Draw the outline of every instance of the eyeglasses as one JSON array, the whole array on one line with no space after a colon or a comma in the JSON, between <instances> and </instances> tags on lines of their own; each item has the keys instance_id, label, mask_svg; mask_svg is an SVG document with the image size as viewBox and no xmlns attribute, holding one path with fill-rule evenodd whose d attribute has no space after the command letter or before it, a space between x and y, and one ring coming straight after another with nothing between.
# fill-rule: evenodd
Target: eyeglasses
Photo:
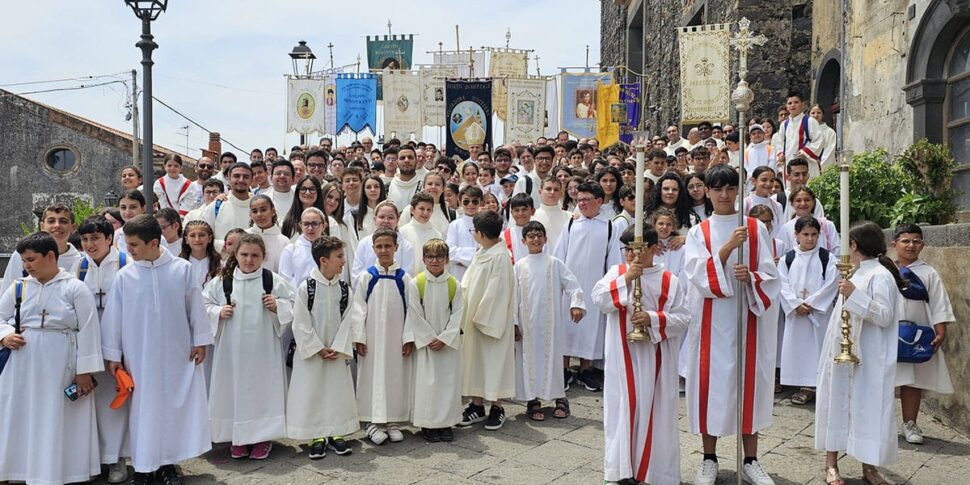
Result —
<instances>
[{"instance_id":1,"label":"eyeglasses","mask_svg":"<svg viewBox=\"0 0 970 485\"><path fill-rule=\"evenodd\" d=\"M448 256L446 255L426 255L425 254L424 259L428 261L441 261L446 260Z\"/></svg>"},{"instance_id":2,"label":"eyeglasses","mask_svg":"<svg viewBox=\"0 0 970 485\"><path fill-rule=\"evenodd\" d=\"M303 228L308 229L315 229L321 227L323 223L321 222L300 222L300 226Z\"/></svg>"},{"instance_id":3,"label":"eyeglasses","mask_svg":"<svg viewBox=\"0 0 970 485\"><path fill-rule=\"evenodd\" d=\"M204 195L215 196L217 196L223 192L217 189L215 190L208 190L204 191Z\"/></svg>"},{"instance_id":4,"label":"eyeglasses","mask_svg":"<svg viewBox=\"0 0 970 485\"><path fill-rule=\"evenodd\" d=\"M298 192L305 193L316 193L317 189L314 187L301 187Z\"/></svg>"},{"instance_id":5,"label":"eyeglasses","mask_svg":"<svg viewBox=\"0 0 970 485\"><path fill-rule=\"evenodd\" d=\"M537 240L542 238L546 236L545 235L541 233L531 233L526 235L525 234L524 238L530 240Z\"/></svg>"},{"instance_id":6,"label":"eyeglasses","mask_svg":"<svg viewBox=\"0 0 970 485\"><path fill-rule=\"evenodd\" d=\"M581 198L577 198L577 203L589 203L594 201L595 199L591 197L579 197Z\"/></svg>"},{"instance_id":7,"label":"eyeglasses","mask_svg":"<svg viewBox=\"0 0 970 485\"><path fill-rule=\"evenodd\" d=\"M705 186L704 184L692 184L687 186L688 191L689 190L702 190L706 187Z\"/></svg>"},{"instance_id":8,"label":"eyeglasses","mask_svg":"<svg viewBox=\"0 0 970 485\"><path fill-rule=\"evenodd\" d=\"M316 169L325 168L326 166L325 164L321 163L309 163L311 164L307 164L308 168L312 168Z\"/></svg>"},{"instance_id":9,"label":"eyeglasses","mask_svg":"<svg viewBox=\"0 0 970 485\"><path fill-rule=\"evenodd\" d=\"M476 206L481 204L481 199L466 199L462 200L462 206L476 205Z\"/></svg>"},{"instance_id":10,"label":"eyeglasses","mask_svg":"<svg viewBox=\"0 0 970 485\"><path fill-rule=\"evenodd\" d=\"M633 248L628 246L625 246L620 249L624 252L627 253L635 252Z\"/></svg>"}]
</instances>

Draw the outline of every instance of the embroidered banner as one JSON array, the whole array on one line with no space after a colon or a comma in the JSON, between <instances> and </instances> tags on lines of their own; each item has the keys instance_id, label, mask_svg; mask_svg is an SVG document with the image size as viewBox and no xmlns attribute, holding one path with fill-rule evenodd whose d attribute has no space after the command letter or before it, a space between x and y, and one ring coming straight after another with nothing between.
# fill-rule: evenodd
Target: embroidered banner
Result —
<instances>
[{"instance_id":1,"label":"embroidered banner","mask_svg":"<svg viewBox=\"0 0 970 485\"><path fill-rule=\"evenodd\" d=\"M454 65L457 69L457 77L464 78L468 78L478 76L484 76L487 72L487 51L479 50L469 55L469 51L457 52L433 53L433 63L437 65Z\"/></svg>"},{"instance_id":2,"label":"embroidered banner","mask_svg":"<svg viewBox=\"0 0 970 485\"><path fill-rule=\"evenodd\" d=\"M446 118L445 113L445 79L457 77L457 65L419 65L421 89L421 102L422 124L426 126L444 126Z\"/></svg>"},{"instance_id":3,"label":"embroidered banner","mask_svg":"<svg viewBox=\"0 0 970 485\"><path fill-rule=\"evenodd\" d=\"M383 78L385 99L383 110L383 120L384 134L394 138L409 139L412 133L419 142L422 138L421 86L419 73L415 71L385 71Z\"/></svg>"},{"instance_id":4,"label":"embroidered banner","mask_svg":"<svg viewBox=\"0 0 970 485\"><path fill-rule=\"evenodd\" d=\"M686 124L698 123L702 121L729 122L731 106L730 102L731 82L730 55L730 24L713 24L678 28L679 33L681 101L681 123Z\"/></svg>"},{"instance_id":5,"label":"embroidered banner","mask_svg":"<svg viewBox=\"0 0 970 485\"><path fill-rule=\"evenodd\" d=\"M612 76L611 72L595 73L561 73L562 84L561 99L559 108L561 117L560 128L576 138L587 138L595 136L597 131L597 83L612 84Z\"/></svg>"},{"instance_id":6,"label":"embroidered banner","mask_svg":"<svg viewBox=\"0 0 970 485\"><path fill-rule=\"evenodd\" d=\"M447 138L446 149L447 156L459 155L463 160L469 157L469 146L475 144L482 145L487 151L491 145L492 99L492 80L446 80L446 106L447 124L446 134Z\"/></svg>"},{"instance_id":7,"label":"embroidered banner","mask_svg":"<svg viewBox=\"0 0 970 485\"><path fill-rule=\"evenodd\" d=\"M506 144L516 142L526 144L535 142L539 137L543 136L545 126L546 90L547 80L542 78L508 78L507 83L508 92L506 109L509 114L505 124L505 136L504 140Z\"/></svg>"},{"instance_id":8,"label":"embroidered banner","mask_svg":"<svg viewBox=\"0 0 970 485\"><path fill-rule=\"evenodd\" d=\"M329 135L335 136L337 134L336 127L336 79L337 73L342 71L338 69L331 72L326 73L324 79L324 111L325 127L324 132Z\"/></svg>"},{"instance_id":9,"label":"embroidered banner","mask_svg":"<svg viewBox=\"0 0 970 485\"><path fill-rule=\"evenodd\" d=\"M323 132L325 127L323 103L324 85L323 80L303 79L288 79L287 88L287 132L297 132L303 134L308 134L314 132Z\"/></svg>"},{"instance_id":10,"label":"embroidered banner","mask_svg":"<svg viewBox=\"0 0 970 485\"><path fill-rule=\"evenodd\" d=\"M597 133L596 137L601 147L607 147L619 142L619 124L627 120L626 105L619 102L619 93L620 89L618 84L607 84L599 83L597 86Z\"/></svg>"},{"instance_id":11,"label":"embroidered banner","mask_svg":"<svg viewBox=\"0 0 970 485\"><path fill-rule=\"evenodd\" d=\"M411 66L413 49L413 35L386 35L382 36L367 37L367 46L368 66L369 70L381 70L385 69L398 70L409 70Z\"/></svg>"},{"instance_id":12,"label":"embroidered banner","mask_svg":"<svg viewBox=\"0 0 970 485\"><path fill-rule=\"evenodd\" d=\"M620 85L619 102L625 105L626 113L626 118L625 122L621 122L619 127L620 131L619 138L623 143L631 144L633 140L633 132L638 130L640 115L640 83L638 80L636 83Z\"/></svg>"},{"instance_id":13,"label":"embroidered banner","mask_svg":"<svg viewBox=\"0 0 970 485\"><path fill-rule=\"evenodd\" d=\"M377 82L376 75L370 74L338 74L336 81L336 130L339 134L345 127L356 133L363 131L365 127L376 133L376 94Z\"/></svg>"},{"instance_id":14,"label":"embroidered banner","mask_svg":"<svg viewBox=\"0 0 970 485\"><path fill-rule=\"evenodd\" d=\"M526 77L528 68L528 51L502 48L500 49L490 49L489 75L493 80L493 106L497 115L502 120L506 120L507 91L508 93L507 79L513 77Z\"/></svg>"}]
</instances>

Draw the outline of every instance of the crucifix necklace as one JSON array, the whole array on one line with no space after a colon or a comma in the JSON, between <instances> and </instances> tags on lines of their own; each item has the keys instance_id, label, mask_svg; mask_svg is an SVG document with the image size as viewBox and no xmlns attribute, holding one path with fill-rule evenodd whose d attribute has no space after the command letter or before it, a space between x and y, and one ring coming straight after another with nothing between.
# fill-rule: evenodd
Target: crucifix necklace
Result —
<instances>
[{"instance_id":1,"label":"crucifix necklace","mask_svg":"<svg viewBox=\"0 0 970 485\"><path fill-rule=\"evenodd\" d=\"M801 296L803 300L804 299L807 298L808 290L803 288L801 292Z\"/></svg>"}]
</instances>

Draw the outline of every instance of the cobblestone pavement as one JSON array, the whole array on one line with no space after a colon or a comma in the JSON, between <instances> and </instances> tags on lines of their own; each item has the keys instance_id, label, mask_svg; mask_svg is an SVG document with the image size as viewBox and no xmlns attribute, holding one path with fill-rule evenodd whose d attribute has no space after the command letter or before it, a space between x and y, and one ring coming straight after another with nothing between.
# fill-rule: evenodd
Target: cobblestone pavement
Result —
<instances>
[{"instance_id":1,"label":"cobblestone pavement","mask_svg":"<svg viewBox=\"0 0 970 485\"><path fill-rule=\"evenodd\" d=\"M426 443L414 429L406 429L404 442L373 446L359 433L351 437L353 454L339 457L330 451L325 459L314 461L307 460L305 444L287 440L278 443L266 461L230 460L227 444L220 444L204 456L181 464L188 484L308 484L331 483L422 484L602 484L603 443L601 395L574 388L568 393L573 417L562 420L552 418L550 406L545 407L547 418L544 422L533 422L524 415L525 407L517 404L506 404L507 420L502 430L490 432L478 427L457 431L454 443ZM791 405L784 394L776 400L774 424L761 436L760 459L777 484L823 484L823 455L814 449L813 407ZM926 436L926 443L921 446L910 445L900 438L900 462L883 472L892 484L970 484L970 441L933 419L924 417L920 424ZM682 483L690 483L701 459L700 438L686 433L687 421L681 397L680 435ZM734 437L722 441L719 448L721 467L718 484L735 483ZM862 485L860 464L850 457L842 457L840 467L849 485Z\"/></svg>"}]
</instances>

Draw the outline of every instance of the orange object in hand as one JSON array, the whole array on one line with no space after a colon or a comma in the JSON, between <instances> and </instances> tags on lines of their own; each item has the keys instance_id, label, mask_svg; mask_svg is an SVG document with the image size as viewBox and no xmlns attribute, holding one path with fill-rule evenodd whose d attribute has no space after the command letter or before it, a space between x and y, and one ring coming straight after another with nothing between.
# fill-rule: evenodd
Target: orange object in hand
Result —
<instances>
[{"instance_id":1,"label":"orange object in hand","mask_svg":"<svg viewBox=\"0 0 970 485\"><path fill-rule=\"evenodd\" d=\"M115 373L116 385L116 395L110 406L111 409L119 409L127 401L134 389L134 383L132 377L122 368L118 368Z\"/></svg>"}]
</instances>

